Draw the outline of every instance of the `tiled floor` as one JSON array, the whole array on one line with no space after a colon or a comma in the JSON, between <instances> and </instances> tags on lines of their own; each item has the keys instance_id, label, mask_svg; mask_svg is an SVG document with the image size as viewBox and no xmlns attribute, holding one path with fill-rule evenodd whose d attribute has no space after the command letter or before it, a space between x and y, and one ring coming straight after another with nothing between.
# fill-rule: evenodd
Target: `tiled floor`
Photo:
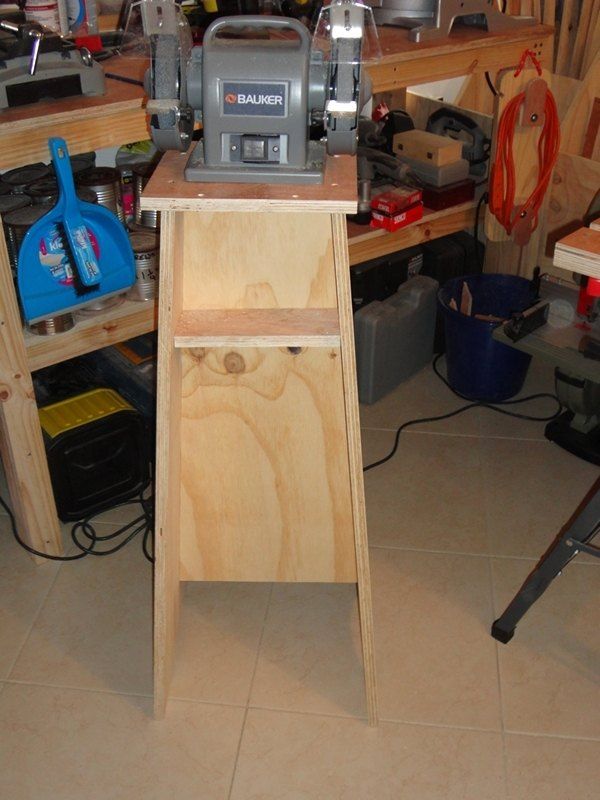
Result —
<instances>
[{"instance_id":1,"label":"tiled floor","mask_svg":"<svg viewBox=\"0 0 600 800\"><path fill-rule=\"evenodd\" d=\"M599 472L544 440L542 423L517 421L481 409L456 418L404 432L396 459L366 475L381 721L378 730L366 726L355 593L350 586L186 584L173 695L165 722L151 718L151 570L136 544L109 559L35 566L11 539L6 517L0 516L0 799L23 800L348 800L590 800L598 797L600 781L600 564L579 557L527 615L509 646L498 645L489 635L489 627ZM365 461L386 453L396 425L412 417L443 413L461 404L427 369L375 406L362 409ZM535 364L526 390L551 389L550 372ZM528 409L540 412L549 407L539 402Z\"/></svg>"}]
</instances>

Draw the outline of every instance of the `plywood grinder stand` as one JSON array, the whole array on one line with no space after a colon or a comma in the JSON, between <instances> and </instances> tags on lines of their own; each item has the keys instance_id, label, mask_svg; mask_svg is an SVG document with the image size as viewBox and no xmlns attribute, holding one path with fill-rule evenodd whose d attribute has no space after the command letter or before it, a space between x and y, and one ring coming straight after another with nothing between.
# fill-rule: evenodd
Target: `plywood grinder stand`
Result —
<instances>
[{"instance_id":1,"label":"plywood grinder stand","mask_svg":"<svg viewBox=\"0 0 600 800\"><path fill-rule=\"evenodd\" d=\"M168 696L182 581L340 582L357 584L369 724L377 724L372 613L345 214L356 212L356 167L352 156L328 157L323 184L303 185L190 183L183 180L187 153L166 153L144 192L141 208L161 210L155 552L155 699L157 716L163 714Z\"/></svg>"}]
</instances>

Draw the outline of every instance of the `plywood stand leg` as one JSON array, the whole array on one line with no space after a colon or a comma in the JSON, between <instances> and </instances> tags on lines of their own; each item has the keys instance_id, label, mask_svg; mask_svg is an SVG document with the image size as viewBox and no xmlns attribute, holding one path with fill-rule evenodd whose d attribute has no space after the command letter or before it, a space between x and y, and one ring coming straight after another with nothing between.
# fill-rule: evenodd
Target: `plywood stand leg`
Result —
<instances>
[{"instance_id":1,"label":"plywood stand leg","mask_svg":"<svg viewBox=\"0 0 600 800\"><path fill-rule=\"evenodd\" d=\"M180 581L343 582L357 585L369 724L377 724L372 612L346 233L344 213L355 208L354 164L351 159L332 159L324 186L300 187L203 184L185 184L180 174L184 161L176 154L165 157L146 189L143 205L164 211L161 241L156 499L155 630L155 713L161 717L167 703L175 643Z\"/></svg>"}]
</instances>

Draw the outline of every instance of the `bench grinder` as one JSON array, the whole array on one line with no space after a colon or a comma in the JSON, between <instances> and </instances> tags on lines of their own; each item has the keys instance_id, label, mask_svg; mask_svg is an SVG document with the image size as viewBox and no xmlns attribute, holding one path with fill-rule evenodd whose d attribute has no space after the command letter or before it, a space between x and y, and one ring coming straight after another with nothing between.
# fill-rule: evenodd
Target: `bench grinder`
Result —
<instances>
[{"instance_id":1,"label":"bench grinder","mask_svg":"<svg viewBox=\"0 0 600 800\"><path fill-rule=\"evenodd\" d=\"M275 183L321 183L326 154L356 154L359 112L371 93L361 86L361 63L366 14L371 10L354 2L338 2L324 9L329 37L329 53L313 45L307 29L295 19L282 17L242 16L217 19L206 30L202 47L193 46L188 25L172 0L142 0L141 9L145 35L151 39L151 67L146 76L146 88L151 98L147 104L152 138L157 148L186 151L190 145L195 121L202 121L203 136L191 153L184 174L188 181ZM310 123L323 123L326 142L310 141ZM277 38L267 38L268 31L273 31Z\"/></svg>"}]
</instances>

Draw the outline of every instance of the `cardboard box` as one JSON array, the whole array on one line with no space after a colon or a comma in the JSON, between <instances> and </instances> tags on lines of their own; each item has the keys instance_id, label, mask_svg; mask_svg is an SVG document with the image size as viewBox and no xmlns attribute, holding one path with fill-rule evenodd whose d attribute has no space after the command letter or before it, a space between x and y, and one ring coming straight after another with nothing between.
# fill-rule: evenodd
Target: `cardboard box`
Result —
<instances>
[{"instance_id":1,"label":"cardboard box","mask_svg":"<svg viewBox=\"0 0 600 800\"><path fill-rule=\"evenodd\" d=\"M390 215L377 211L372 210L371 227L384 229L390 232L393 232L414 222L420 220L423 216L423 204L420 202L396 214Z\"/></svg>"},{"instance_id":2,"label":"cardboard box","mask_svg":"<svg viewBox=\"0 0 600 800\"><path fill-rule=\"evenodd\" d=\"M457 161L462 158L463 142L455 140L449 137L418 130L412 130L396 134L393 139L393 152L400 156L405 156L437 166L443 166Z\"/></svg>"},{"instance_id":3,"label":"cardboard box","mask_svg":"<svg viewBox=\"0 0 600 800\"><path fill-rule=\"evenodd\" d=\"M372 196L371 205L372 210L378 211L390 215L395 214L421 201L422 197L422 193L421 189L407 186L401 186Z\"/></svg>"}]
</instances>

